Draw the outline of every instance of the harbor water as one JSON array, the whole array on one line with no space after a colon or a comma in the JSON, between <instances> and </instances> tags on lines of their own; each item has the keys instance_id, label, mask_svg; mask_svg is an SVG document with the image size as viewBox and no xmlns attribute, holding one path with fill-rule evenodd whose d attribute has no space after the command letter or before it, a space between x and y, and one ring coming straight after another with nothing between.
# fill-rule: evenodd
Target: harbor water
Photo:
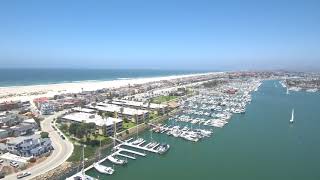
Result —
<instances>
[{"instance_id":1,"label":"harbor water","mask_svg":"<svg viewBox=\"0 0 320 180\"><path fill-rule=\"evenodd\" d=\"M197 179L206 180L216 179L223 180L245 179L248 180L263 180L278 179L299 180L303 179L314 180L320 180L319 164L320 160L320 104L320 93L292 92L287 96L286 89L281 86L278 81L264 81L258 91L253 93L252 97L252 101L247 107L245 114L241 114L233 115L226 126L220 129L215 128L212 137L203 139L196 143L166 135L153 133L152 138L159 142L164 142L170 144L171 148L166 154L162 155L147 153L147 157L139 157L135 160L130 160L126 166L114 166L115 170L114 174L110 176L100 174L93 169L86 172L89 175L101 179L123 180L126 179L153 180L174 179L193 180ZM150 131L140 132L139 136L144 138L145 140L150 141L151 135ZM294 107L295 111L295 122L290 125L291 112ZM113 166L108 162L102 164L109 166Z\"/></svg>"}]
</instances>

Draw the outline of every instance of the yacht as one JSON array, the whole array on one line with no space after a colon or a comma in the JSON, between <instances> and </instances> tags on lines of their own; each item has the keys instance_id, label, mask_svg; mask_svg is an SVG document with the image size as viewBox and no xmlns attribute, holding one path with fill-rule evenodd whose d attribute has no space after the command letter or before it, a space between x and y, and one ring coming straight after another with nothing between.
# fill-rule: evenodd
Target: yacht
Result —
<instances>
[{"instance_id":1,"label":"yacht","mask_svg":"<svg viewBox=\"0 0 320 180\"><path fill-rule=\"evenodd\" d=\"M137 145L143 142L145 140L141 138L139 138L131 143L134 145Z\"/></svg>"},{"instance_id":2,"label":"yacht","mask_svg":"<svg viewBox=\"0 0 320 180\"><path fill-rule=\"evenodd\" d=\"M127 164L127 161L125 160L119 159L112 156L108 156L107 159L113 163L119 165L123 165Z\"/></svg>"},{"instance_id":3,"label":"yacht","mask_svg":"<svg viewBox=\"0 0 320 180\"><path fill-rule=\"evenodd\" d=\"M169 144L162 144L155 150L157 150L159 154L163 154L167 152L169 150L170 146Z\"/></svg>"}]
</instances>

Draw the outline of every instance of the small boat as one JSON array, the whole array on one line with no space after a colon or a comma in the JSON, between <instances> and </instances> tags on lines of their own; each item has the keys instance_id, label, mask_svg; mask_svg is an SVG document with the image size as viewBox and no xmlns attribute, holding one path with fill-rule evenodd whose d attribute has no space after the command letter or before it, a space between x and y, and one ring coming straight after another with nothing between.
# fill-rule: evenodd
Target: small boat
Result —
<instances>
[{"instance_id":1,"label":"small boat","mask_svg":"<svg viewBox=\"0 0 320 180\"><path fill-rule=\"evenodd\" d=\"M98 163L94 163L93 166L98 172L105 174L112 175L114 173L114 169L110 167L105 166Z\"/></svg>"},{"instance_id":2,"label":"small boat","mask_svg":"<svg viewBox=\"0 0 320 180\"><path fill-rule=\"evenodd\" d=\"M157 150L159 154L163 154L167 152L169 150L170 146L169 144L162 144L155 150Z\"/></svg>"}]
</instances>

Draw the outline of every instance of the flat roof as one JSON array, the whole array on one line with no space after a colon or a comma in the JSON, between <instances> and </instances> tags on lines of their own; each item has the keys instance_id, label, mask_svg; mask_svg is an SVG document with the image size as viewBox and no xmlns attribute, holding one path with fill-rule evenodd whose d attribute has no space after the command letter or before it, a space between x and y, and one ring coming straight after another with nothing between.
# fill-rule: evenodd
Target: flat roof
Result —
<instances>
[{"instance_id":1,"label":"flat roof","mask_svg":"<svg viewBox=\"0 0 320 180\"><path fill-rule=\"evenodd\" d=\"M109 117L106 119L105 119L100 116L99 115L82 112L75 112L77 113L72 113L61 117L67 120L79 122L90 123L94 123L98 126L102 126L104 125L108 126L113 125L114 121L116 123L122 122L122 119Z\"/></svg>"},{"instance_id":2,"label":"flat roof","mask_svg":"<svg viewBox=\"0 0 320 180\"><path fill-rule=\"evenodd\" d=\"M6 153L1 155L0 158L0 159L12 161L23 163L27 163L28 161L28 159L29 161L31 157L27 158L29 157L22 157L12 154L8 152Z\"/></svg>"},{"instance_id":3,"label":"flat roof","mask_svg":"<svg viewBox=\"0 0 320 180\"><path fill-rule=\"evenodd\" d=\"M27 119L22 122L31 123L36 123L36 121L35 120L31 118L32 119Z\"/></svg>"},{"instance_id":4,"label":"flat roof","mask_svg":"<svg viewBox=\"0 0 320 180\"><path fill-rule=\"evenodd\" d=\"M103 103L98 103L97 106L94 107L95 109L103 111L114 112L121 113L120 109L122 108L121 106L113 104ZM125 107L123 107L123 114L130 115L142 115L148 113L148 111L146 110L140 110L139 108L139 110L131 108Z\"/></svg>"},{"instance_id":5,"label":"flat roof","mask_svg":"<svg viewBox=\"0 0 320 180\"><path fill-rule=\"evenodd\" d=\"M141 101L136 101L120 100L114 100L113 99L112 104L123 105L133 106L140 107L148 108L148 103L140 102ZM151 109L164 108L168 106L163 104L162 104L150 103L150 107Z\"/></svg>"},{"instance_id":6,"label":"flat roof","mask_svg":"<svg viewBox=\"0 0 320 180\"><path fill-rule=\"evenodd\" d=\"M72 108L72 110L79 111L80 112L91 113L95 112L95 110L87 108L75 107L76 108Z\"/></svg>"}]
</instances>

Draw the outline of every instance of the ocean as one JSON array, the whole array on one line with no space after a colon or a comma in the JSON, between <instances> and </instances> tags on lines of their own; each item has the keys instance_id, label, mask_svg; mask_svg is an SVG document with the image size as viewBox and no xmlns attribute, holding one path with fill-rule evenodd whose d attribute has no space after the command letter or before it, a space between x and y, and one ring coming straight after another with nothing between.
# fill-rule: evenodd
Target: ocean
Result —
<instances>
[{"instance_id":1,"label":"ocean","mask_svg":"<svg viewBox=\"0 0 320 180\"><path fill-rule=\"evenodd\" d=\"M155 77L175 75L180 75L198 73L203 73L204 71L173 70L145 70L115 69L0 69L0 87L12 86L35 85L45 84L66 83L85 81L100 81L122 79L138 78L151 77Z\"/></svg>"},{"instance_id":2,"label":"ocean","mask_svg":"<svg viewBox=\"0 0 320 180\"><path fill-rule=\"evenodd\" d=\"M244 180L268 180L273 179L280 180L299 180L303 179L312 180L320 180L319 164L320 160L320 133L319 129L320 125L320 113L319 108L320 96L318 93L292 92L286 96L286 89L280 86L279 81L265 81L257 92L253 92L252 101L247 107L247 112L244 114L239 114L235 115L231 118L230 123L221 129L214 129L214 133L212 137L204 139L197 143L190 142L177 138L163 134L157 134L153 133L153 139L171 144L171 148L165 155L161 155L148 153L146 157L139 157L135 160L129 160L128 166L115 166L116 172L110 176L100 174L93 169L86 172L89 175L101 179L121 180L126 179L152 180L174 179L193 180L197 179L206 180L218 179L219 180L233 180L237 179ZM149 131L140 132L140 136L150 141L151 136ZM295 108L295 123L291 124L289 122L292 108ZM112 166L108 161L103 164Z\"/></svg>"}]
</instances>

